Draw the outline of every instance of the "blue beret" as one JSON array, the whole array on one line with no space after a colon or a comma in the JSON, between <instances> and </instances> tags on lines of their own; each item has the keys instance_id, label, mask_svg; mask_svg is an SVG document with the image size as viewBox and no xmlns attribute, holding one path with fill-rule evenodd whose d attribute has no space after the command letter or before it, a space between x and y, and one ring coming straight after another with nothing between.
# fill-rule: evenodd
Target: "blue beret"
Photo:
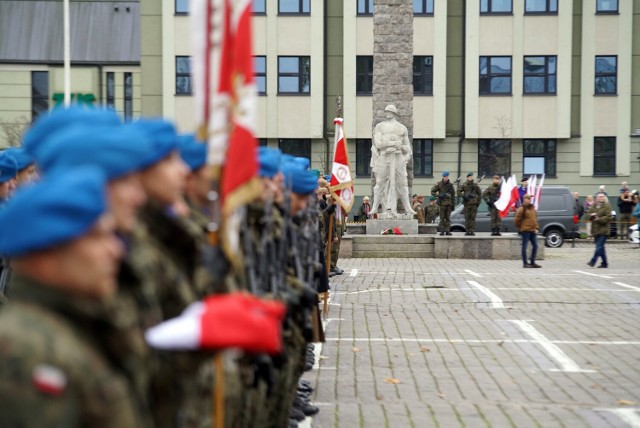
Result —
<instances>
[{"instance_id":1,"label":"blue beret","mask_svg":"<svg viewBox=\"0 0 640 428\"><path fill-rule=\"evenodd\" d=\"M145 167L155 164L167 156L172 152L178 150L178 142L176 130L173 124L162 119L141 119L132 123L133 126L146 134L150 137L152 145L152 150L148 153L143 162Z\"/></svg>"},{"instance_id":2,"label":"blue beret","mask_svg":"<svg viewBox=\"0 0 640 428\"><path fill-rule=\"evenodd\" d=\"M39 151L38 163L43 172L47 174L57 171L85 165L95 165L104 171L108 180L113 180L139 170L146 166L144 162L152 148L150 138L145 134L131 125L123 125L118 127L89 128L85 126L79 126L71 127L56 133Z\"/></svg>"},{"instance_id":3,"label":"blue beret","mask_svg":"<svg viewBox=\"0 0 640 428\"><path fill-rule=\"evenodd\" d=\"M324 174L324 179L328 182L332 181L331 180L331 174L326 174L325 176Z\"/></svg>"},{"instance_id":4,"label":"blue beret","mask_svg":"<svg viewBox=\"0 0 640 428\"><path fill-rule=\"evenodd\" d=\"M289 161L291 162L286 162L281 165L281 169L285 177L286 186L292 190L292 192L301 195L311 194L317 187L317 180L315 174L309 170L305 170L300 163Z\"/></svg>"},{"instance_id":5,"label":"blue beret","mask_svg":"<svg viewBox=\"0 0 640 428\"><path fill-rule=\"evenodd\" d=\"M107 209L106 190L106 178L102 171L94 167L84 167L62 174L53 175L34 184L20 189L4 206L0 213L0 253L9 256L18 256L38 250L46 249L71 240L86 233Z\"/></svg>"},{"instance_id":6,"label":"blue beret","mask_svg":"<svg viewBox=\"0 0 640 428\"><path fill-rule=\"evenodd\" d=\"M17 164L14 158L9 154L5 151L0 152L0 183L4 183L14 178L17 174Z\"/></svg>"},{"instance_id":7,"label":"blue beret","mask_svg":"<svg viewBox=\"0 0 640 428\"><path fill-rule=\"evenodd\" d=\"M442 177L446 177L449 176L449 172L448 171L444 171L442 174Z\"/></svg>"},{"instance_id":8,"label":"blue beret","mask_svg":"<svg viewBox=\"0 0 640 428\"><path fill-rule=\"evenodd\" d=\"M296 162L304 169L309 169L310 165L310 160L306 158L302 157L295 157L294 160Z\"/></svg>"},{"instance_id":9,"label":"blue beret","mask_svg":"<svg viewBox=\"0 0 640 428\"><path fill-rule=\"evenodd\" d=\"M259 176L262 177L273 178L277 174L280 169L280 164L282 156L280 150L263 146L258 148L259 172Z\"/></svg>"},{"instance_id":10,"label":"blue beret","mask_svg":"<svg viewBox=\"0 0 640 428\"><path fill-rule=\"evenodd\" d=\"M207 156L207 145L202 142L198 142L193 134L185 134L178 136L178 146L182 159L189 167L192 172L200 168L206 164Z\"/></svg>"},{"instance_id":11,"label":"blue beret","mask_svg":"<svg viewBox=\"0 0 640 428\"><path fill-rule=\"evenodd\" d=\"M37 159L37 153L41 145L56 133L71 126L84 125L89 127L110 126L117 126L122 123L115 112L111 110L98 108L84 108L75 106L68 108L58 108L51 111L50 113L40 117L36 122L27 132L24 137L23 148L32 156Z\"/></svg>"},{"instance_id":12,"label":"blue beret","mask_svg":"<svg viewBox=\"0 0 640 428\"><path fill-rule=\"evenodd\" d=\"M4 151L9 155L15 160L18 172L24 169L30 165L34 163L34 159L28 154L27 154L23 148L9 148Z\"/></svg>"}]
</instances>

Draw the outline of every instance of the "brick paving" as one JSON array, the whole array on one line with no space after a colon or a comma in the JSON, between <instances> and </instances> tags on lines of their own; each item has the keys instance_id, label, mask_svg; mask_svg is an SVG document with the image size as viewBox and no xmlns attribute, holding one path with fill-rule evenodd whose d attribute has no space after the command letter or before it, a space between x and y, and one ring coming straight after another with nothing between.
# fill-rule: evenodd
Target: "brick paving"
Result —
<instances>
[{"instance_id":1,"label":"brick paving","mask_svg":"<svg viewBox=\"0 0 640 428\"><path fill-rule=\"evenodd\" d=\"M542 269L523 269L518 261L406 259L346 259L339 262L345 273L332 279L332 295L326 330L327 341L322 348L318 367L304 376L315 384L314 402L322 409L312 422L313 427L609 427L640 426L640 251L627 244L609 245L610 269L593 269L586 265L593 251L593 244L581 243L574 248L566 244L560 249L547 249Z\"/></svg>"}]
</instances>

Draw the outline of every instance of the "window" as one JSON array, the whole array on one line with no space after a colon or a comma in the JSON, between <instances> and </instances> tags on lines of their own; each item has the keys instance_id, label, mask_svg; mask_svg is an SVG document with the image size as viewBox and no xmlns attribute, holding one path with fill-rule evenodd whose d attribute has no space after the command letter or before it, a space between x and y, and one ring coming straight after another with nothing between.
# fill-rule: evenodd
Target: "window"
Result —
<instances>
[{"instance_id":1,"label":"window","mask_svg":"<svg viewBox=\"0 0 640 428\"><path fill-rule=\"evenodd\" d=\"M617 13L618 11L618 0L596 0L596 13Z\"/></svg>"},{"instance_id":2,"label":"window","mask_svg":"<svg viewBox=\"0 0 640 428\"><path fill-rule=\"evenodd\" d=\"M617 56L596 56L595 61L595 94L617 94Z\"/></svg>"},{"instance_id":3,"label":"window","mask_svg":"<svg viewBox=\"0 0 640 428\"><path fill-rule=\"evenodd\" d=\"M371 155L372 139L356 139L356 177L365 177L371 175L371 170L370 166L371 160Z\"/></svg>"},{"instance_id":4,"label":"window","mask_svg":"<svg viewBox=\"0 0 640 428\"><path fill-rule=\"evenodd\" d=\"M31 74L31 96L32 100L31 105L32 122L35 122L39 115L47 112L49 108L49 76L48 71L33 71Z\"/></svg>"},{"instance_id":5,"label":"window","mask_svg":"<svg viewBox=\"0 0 640 428\"><path fill-rule=\"evenodd\" d=\"M496 175L507 177L511 175L511 140L492 140L478 140L478 176L484 175L489 177Z\"/></svg>"},{"instance_id":6,"label":"window","mask_svg":"<svg viewBox=\"0 0 640 428\"><path fill-rule=\"evenodd\" d=\"M256 14L266 14L266 0L253 0L252 9L253 13Z\"/></svg>"},{"instance_id":7,"label":"window","mask_svg":"<svg viewBox=\"0 0 640 428\"><path fill-rule=\"evenodd\" d=\"M191 57L187 56L176 56L176 95L188 95L192 93Z\"/></svg>"},{"instance_id":8,"label":"window","mask_svg":"<svg viewBox=\"0 0 640 428\"><path fill-rule=\"evenodd\" d=\"M558 12L558 0L525 0L525 14L545 14L554 13L554 14Z\"/></svg>"},{"instance_id":9,"label":"window","mask_svg":"<svg viewBox=\"0 0 640 428\"><path fill-rule=\"evenodd\" d=\"M413 9L414 15L433 15L434 11L434 0L413 0Z\"/></svg>"},{"instance_id":10,"label":"window","mask_svg":"<svg viewBox=\"0 0 640 428\"><path fill-rule=\"evenodd\" d=\"M112 109L116 108L115 107L115 72L106 72L106 106Z\"/></svg>"},{"instance_id":11,"label":"window","mask_svg":"<svg viewBox=\"0 0 640 428\"><path fill-rule=\"evenodd\" d=\"M433 95L433 56L415 56L413 59L413 86L415 95Z\"/></svg>"},{"instance_id":12,"label":"window","mask_svg":"<svg viewBox=\"0 0 640 428\"><path fill-rule=\"evenodd\" d=\"M480 0L480 10L481 14L512 14L512 0Z\"/></svg>"},{"instance_id":13,"label":"window","mask_svg":"<svg viewBox=\"0 0 640 428\"><path fill-rule=\"evenodd\" d=\"M267 139L265 138L261 138L259 139L258 140L258 146L261 147L265 147L269 144L267 144Z\"/></svg>"},{"instance_id":14,"label":"window","mask_svg":"<svg viewBox=\"0 0 640 428\"><path fill-rule=\"evenodd\" d=\"M266 94L266 56L254 56L254 63L255 75L257 90L258 94L262 95Z\"/></svg>"},{"instance_id":15,"label":"window","mask_svg":"<svg viewBox=\"0 0 640 428\"><path fill-rule=\"evenodd\" d=\"M524 56L524 94L556 94L556 72L557 56Z\"/></svg>"},{"instance_id":16,"label":"window","mask_svg":"<svg viewBox=\"0 0 640 428\"><path fill-rule=\"evenodd\" d=\"M279 14L310 14L310 0L279 0Z\"/></svg>"},{"instance_id":17,"label":"window","mask_svg":"<svg viewBox=\"0 0 640 428\"><path fill-rule=\"evenodd\" d=\"M278 94L310 94L310 57L306 56L296 57L282 56L278 58Z\"/></svg>"},{"instance_id":18,"label":"window","mask_svg":"<svg viewBox=\"0 0 640 428\"><path fill-rule=\"evenodd\" d=\"M372 95L373 77L373 56L356 56L356 95Z\"/></svg>"},{"instance_id":19,"label":"window","mask_svg":"<svg viewBox=\"0 0 640 428\"><path fill-rule=\"evenodd\" d=\"M311 139L279 139L278 142L278 147L283 153L298 157L303 157L311 160Z\"/></svg>"},{"instance_id":20,"label":"window","mask_svg":"<svg viewBox=\"0 0 640 428\"><path fill-rule=\"evenodd\" d=\"M544 174L549 177L556 177L556 140L552 139L525 139L523 142L523 175L530 175L537 174L539 175Z\"/></svg>"},{"instance_id":21,"label":"window","mask_svg":"<svg viewBox=\"0 0 640 428\"><path fill-rule=\"evenodd\" d=\"M491 57L485 56L480 56L480 83L479 85L480 95L497 94L511 94L511 56L495 56Z\"/></svg>"},{"instance_id":22,"label":"window","mask_svg":"<svg viewBox=\"0 0 640 428\"><path fill-rule=\"evenodd\" d=\"M178 14L185 14L189 13L189 0L175 0L175 13Z\"/></svg>"},{"instance_id":23,"label":"window","mask_svg":"<svg viewBox=\"0 0 640 428\"><path fill-rule=\"evenodd\" d=\"M357 15L373 15L374 9L373 0L357 0Z\"/></svg>"},{"instance_id":24,"label":"window","mask_svg":"<svg viewBox=\"0 0 640 428\"><path fill-rule=\"evenodd\" d=\"M414 176L422 176L433 177L433 140L429 139L413 139L413 160Z\"/></svg>"},{"instance_id":25,"label":"window","mask_svg":"<svg viewBox=\"0 0 640 428\"><path fill-rule=\"evenodd\" d=\"M133 103L133 82L132 73L128 72L124 72L124 116L125 120L131 120L133 115L133 107L132 109Z\"/></svg>"},{"instance_id":26,"label":"window","mask_svg":"<svg viewBox=\"0 0 640 428\"><path fill-rule=\"evenodd\" d=\"M594 137L594 175L605 175L609 176L616 175L616 137Z\"/></svg>"}]
</instances>

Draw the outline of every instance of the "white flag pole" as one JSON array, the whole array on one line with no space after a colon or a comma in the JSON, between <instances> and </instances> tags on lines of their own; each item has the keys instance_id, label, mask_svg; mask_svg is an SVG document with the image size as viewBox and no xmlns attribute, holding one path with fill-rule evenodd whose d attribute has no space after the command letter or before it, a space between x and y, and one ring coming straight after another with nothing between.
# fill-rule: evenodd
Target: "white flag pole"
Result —
<instances>
[{"instance_id":1,"label":"white flag pole","mask_svg":"<svg viewBox=\"0 0 640 428\"><path fill-rule=\"evenodd\" d=\"M69 4L69 0L64 0L63 5L63 9L64 35L63 39L64 61L64 102L65 108L69 106L71 101L70 94L70 23Z\"/></svg>"}]
</instances>

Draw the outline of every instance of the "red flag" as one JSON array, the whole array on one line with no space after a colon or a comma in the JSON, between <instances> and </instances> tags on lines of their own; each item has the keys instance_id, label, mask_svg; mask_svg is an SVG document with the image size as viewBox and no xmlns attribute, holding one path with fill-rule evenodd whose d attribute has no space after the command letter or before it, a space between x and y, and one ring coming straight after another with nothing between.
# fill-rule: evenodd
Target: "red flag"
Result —
<instances>
[{"instance_id":1,"label":"red flag","mask_svg":"<svg viewBox=\"0 0 640 428\"><path fill-rule=\"evenodd\" d=\"M346 140L344 133L342 118L337 118L333 120L336 127L335 136L335 141L333 154L332 173L330 181L330 192L340 206L348 213L354 204L354 191L353 178L351 173Z\"/></svg>"}]
</instances>

